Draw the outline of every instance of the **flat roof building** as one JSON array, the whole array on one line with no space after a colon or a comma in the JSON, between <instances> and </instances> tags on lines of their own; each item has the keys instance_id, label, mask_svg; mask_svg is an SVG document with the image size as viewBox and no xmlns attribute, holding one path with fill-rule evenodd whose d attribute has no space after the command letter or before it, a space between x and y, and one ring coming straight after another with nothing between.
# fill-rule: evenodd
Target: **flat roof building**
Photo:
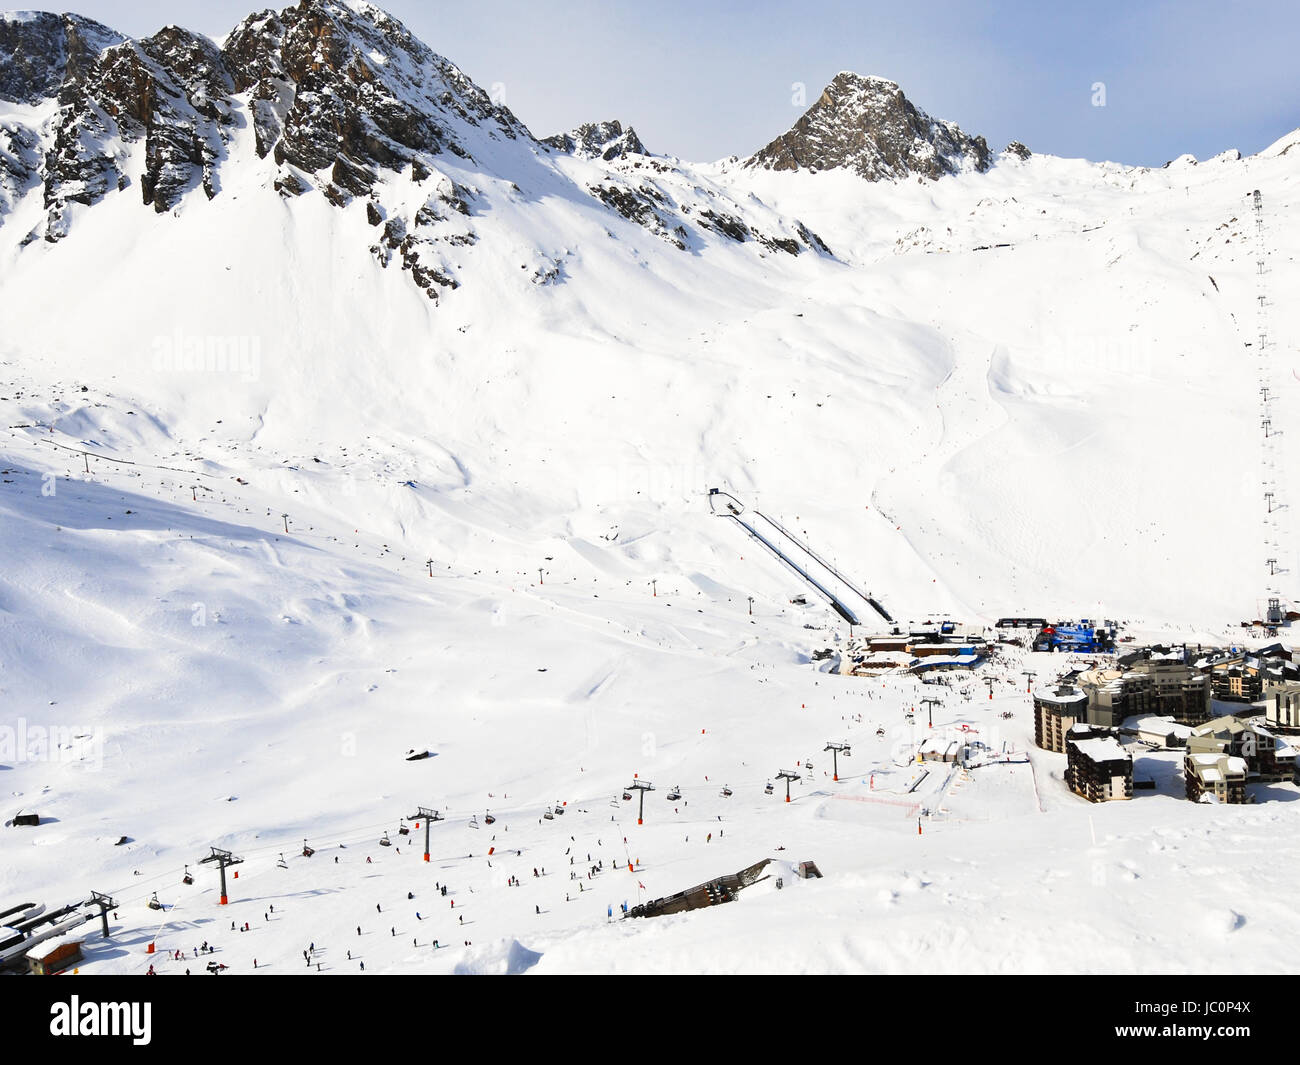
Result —
<instances>
[{"instance_id":1,"label":"flat roof building","mask_svg":"<svg viewBox=\"0 0 1300 1065\"><path fill-rule=\"evenodd\" d=\"M1091 802L1101 802L1132 799L1133 789L1133 764L1131 756L1110 731L1077 724L1070 731L1066 739L1067 768L1064 779L1070 790Z\"/></svg>"},{"instance_id":2,"label":"flat roof building","mask_svg":"<svg viewBox=\"0 0 1300 1065\"><path fill-rule=\"evenodd\" d=\"M1065 754L1065 737L1075 724L1086 721L1088 695L1076 686L1065 682L1035 690L1033 696L1035 719L1035 742L1039 748Z\"/></svg>"}]
</instances>

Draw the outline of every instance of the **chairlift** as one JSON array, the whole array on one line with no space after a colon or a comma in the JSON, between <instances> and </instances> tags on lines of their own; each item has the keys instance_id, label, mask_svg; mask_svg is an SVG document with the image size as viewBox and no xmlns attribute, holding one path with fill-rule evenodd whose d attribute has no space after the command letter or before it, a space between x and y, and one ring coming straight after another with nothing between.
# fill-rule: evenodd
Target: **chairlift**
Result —
<instances>
[{"instance_id":1,"label":"chairlift","mask_svg":"<svg viewBox=\"0 0 1300 1065\"><path fill-rule=\"evenodd\" d=\"M194 881L193 875L188 872L188 866L186 865L182 880L183 884L188 885L192 885Z\"/></svg>"},{"instance_id":2,"label":"chairlift","mask_svg":"<svg viewBox=\"0 0 1300 1065\"><path fill-rule=\"evenodd\" d=\"M563 805L557 802L554 808L554 813L558 815L564 815L565 809Z\"/></svg>"},{"instance_id":3,"label":"chairlift","mask_svg":"<svg viewBox=\"0 0 1300 1065\"><path fill-rule=\"evenodd\" d=\"M378 841L380 846L392 846L392 843L389 837L387 832L385 830L383 837Z\"/></svg>"},{"instance_id":4,"label":"chairlift","mask_svg":"<svg viewBox=\"0 0 1300 1065\"><path fill-rule=\"evenodd\" d=\"M543 815L544 819L550 820L554 820L554 813L548 808Z\"/></svg>"},{"instance_id":5,"label":"chairlift","mask_svg":"<svg viewBox=\"0 0 1300 1065\"><path fill-rule=\"evenodd\" d=\"M487 825L491 825L495 823L496 819L494 815L487 813L485 816L484 820Z\"/></svg>"},{"instance_id":6,"label":"chairlift","mask_svg":"<svg viewBox=\"0 0 1300 1065\"><path fill-rule=\"evenodd\" d=\"M404 836L409 835L410 829L404 825L399 827L399 834Z\"/></svg>"},{"instance_id":7,"label":"chairlift","mask_svg":"<svg viewBox=\"0 0 1300 1065\"><path fill-rule=\"evenodd\" d=\"M473 829L477 829L480 827L477 818L477 814L473 815L468 823L468 827Z\"/></svg>"},{"instance_id":8,"label":"chairlift","mask_svg":"<svg viewBox=\"0 0 1300 1065\"><path fill-rule=\"evenodd\" d=\"M304 845L302 851L302 856L307 857L311 857L315 853L314 849L307 845L306 841L304 841Z\"/></svg>"},{"instance_id":9,"label":"chairlift","mask_svg":"<svg viewBox=\"0 0 1300 1065\"><path fill-rule=\"evenodd\" d=\"M732 789L729 788L729 786L724 786L720 793L720 797L727 798L731 797L733 793Z\"/></svg>"},{"instance_id":10,"label":"chairlift","mask_svg":"<svg viewBox=\"0 0 1300 1065\"><path fill-rule=\"evenodd\" d=\"M623 801L630 801L632 797L629 791L625 791L622 795Z\"/></svg>"},{"instance_id":11,"label":"chairlift","mask_svg":"<svg viewBox=\"0 0 1300 1065\"><path fill-rule=\"evenodd\" d=\"M159 910L163 909L163 905L158 898L155 891L147 904L150 909L155 910Z\"/></svg>"},{"instance_id":12,"label":"chairlift","mask_svg":"<svg viewBox=\"0 0 1300 1065\"><path fill-rule=\"evenodd\" d=\"M814 768L812 760L808 759L805 759L805 768L810 770Z\"/></svg>"},{"instance_id":13,"label":"chairlift","mask_svg":"<svg viewBox=\"0 0 1300 1065\"><path fill-rule=\"evenodd\" d=\"M774 793L774 787L772 783L768 781L765 786L765 794L770 795Z\"/></svg>"},{"instance_id":14,"label":"chairlift","mask_svg":"<svg viewBox=\"0 0 1300 1065\"><path fill-rule=\"evenodd\" d=\"M680 801L681 797L680 791L676 786L668 792L666 797L669 802L675 802Z\"/></svg>"}]
</instances>

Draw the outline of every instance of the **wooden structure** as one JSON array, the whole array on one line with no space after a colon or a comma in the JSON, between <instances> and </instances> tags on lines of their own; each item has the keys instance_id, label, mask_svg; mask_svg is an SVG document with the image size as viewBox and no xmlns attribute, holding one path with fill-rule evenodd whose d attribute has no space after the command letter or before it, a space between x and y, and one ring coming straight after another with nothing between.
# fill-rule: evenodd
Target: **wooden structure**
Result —
<instances>
[{"instance_id":1,"label":"wooden structure","mask_svg":"<svg viewBox=\"0 0 1300 1065\"><path fill-rule=\"evenodd\" d=\"M28 972L37 975L53 975L81 962L83 958L82 948L83 940L73 940L62 939L43 943L32 948L27 954Z\"/></svg>"}]
</instances>

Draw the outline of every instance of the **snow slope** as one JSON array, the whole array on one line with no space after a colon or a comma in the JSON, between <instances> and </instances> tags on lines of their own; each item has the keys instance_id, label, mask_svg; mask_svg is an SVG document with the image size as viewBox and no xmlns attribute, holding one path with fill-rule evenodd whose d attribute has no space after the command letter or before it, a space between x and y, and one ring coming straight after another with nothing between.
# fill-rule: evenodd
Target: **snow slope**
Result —
<instances>
[{"instance_id":1,"label":"snow slope","mask_svg":"<svg viewBox=\"0 0 1300 1065\"><path fill-rule=\"evenodd\" d=\"M1094 810L1066 794L1055 755L930 782L923 808L897 794L918 688L912 680L856 681L816 672L809 655L842 635L829 609L792 605L799 583L707 507L708 488L730 489L801 534L905 621L950 613L978 626L1001 614L1120 616L1140 631L1227 640L1262 594L1256 382L1249 354L1257 284L1249 191L1264 193L1282 417L1295 415L1296 172L1293 135L1259 156L1145 170L1037 156L939 180L866 183L847 173L781 173L636 155L610 160L545 155L439 160L446 179L469 190L474 241L446 252L459 285L435 299L375 258L365 203L276 194L274 160L258 158L247 100L238 97L219 197L193 190L172 213L144 210L129 188L77 213L63 241L20 244L42 211L29 192L0 225L0 546L0 699L13 726L69 728L79 762L0 755L6 819L28 807L48 821L0 833L0 898L116 892L120 933L86 971L143 971L154 918L147 896L178 903L159 951L218 941L229 964L291 971L309 941L327 947L322 969L351 971L345 952L362 941L369 971L704 971L1197 970L1210 960L1252 969L1286 966L1269 944L1295 926L1272 889L1296 870L1292 802L1211 811L1179 800L1169 765L1159 794ZM712 206L769 235L814 231L830 249L796 254L694 228L684 248L602 206L585 187L647 180L690 218ZM754 887L733 906L654 922L606 922L607 906L675 891L767 857L818 860L825 880ZM1033 742L1017 659L1001 663L996 700L948 693L942 725L967 723L1022 754ZM375 842L421 803L443 810L431 867ZM179 872L217 844L247 856L229 911L215 909L213 874L182 890ZM813 757L816 775L789 806L762 792L774 772ZM821 748L838 737L855 742L852 775L832 786ZM414 208L427 197L405 173L382 176L383 203ZM655 782L644 827L618 799L634 772ZM580 852L605 865L574 902L565 860ZM430 883L450 883L466 931ZM671 814L663 794L676 783L689 803ZM1288 469L1300 468L1294 435L1283 436ZM497 833L465 827L493 809ZM136 180L144 159L127 151L121 163Z\"/></svg>"}]
</instances>

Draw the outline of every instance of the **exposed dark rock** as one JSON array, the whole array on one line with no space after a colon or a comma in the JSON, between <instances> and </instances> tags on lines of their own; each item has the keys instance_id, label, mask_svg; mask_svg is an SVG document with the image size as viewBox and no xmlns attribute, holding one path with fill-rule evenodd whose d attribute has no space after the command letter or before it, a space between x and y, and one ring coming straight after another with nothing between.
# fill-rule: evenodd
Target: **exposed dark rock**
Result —
<instances>
[{"instance_id":1,"label":"exposed dark rock","mask_svg":"<svg viewBox=\"0 0 1300 1065\"><path fill-rule=\"evenodd\" d=\"M800 238L807 245L829 256L834 256L829 248L817 234L809 229L802 223L796 223L796 230Z\"/></svg>"},{"instance_id":2,"label":"exposed dark rock","mask_svg":"<svg viewBox=\"0 0 1300 1065\"><path fill-rule=\"evenodd\" d=\"M584 124L569 132L543 139L542 143L562 152L586 158L601 158L608 162L620 158L626 159L630 155L647 155L647 151L634 130L629 126L625 131L618 120Z\"/></svg>"},{"instance_id":3,"label":"exposed dark rock","mask_svg":"<svg viewBox=\"0 0 1300 1065\"><path fill-rule=\"evenodd\" d=\"M24 193L39 183L42 158L39 138L35 132L17 123L0 122L0 214L11 208Z\"/></svg>"},{"instance_id":4,"label":"exposed dark rock","mask_svg":"<svg viewBox=\"0 0 1300 1065\"><path fill-rule=\"evenodd\" d=\"M308 191L310 187L304 182L292 171L286 170L275 180L274 185L275 190L285 197L294 197L299 196Z\"/></svg>"},{"instance_id":5,"label":"exposed dark rock","mask_svg":"<svg viewBox=\"0 0 1300 1065\"><path fill-rule=\"evenodd\" d=\"M791 129L747 159L746 165L778 170L821 170L841 168L850 170L869 180L900 178L918 174L932 179L964 170L986 171L990 165L989 150L983 138L968 136L952 123L936 120L914 107L894 82L845 72L836 76L818 99Z\"/></svg>"},{"instance_id":6,"label":"exposed dark rock","mask_svg":"<svg viewBox=\"0 0 1300 1065\"><path fill-rule=\"evenodd\" d=\"M707 209L700 213L700 225L720 233L735 241L742 242L750 237L750 230L741 220L732 216Z\"/></svg>"},{"instance_id":7,"label":"exposed dark rock","mask_svg":"<svg viewBox=\"0 0 1300 1065\"><path fill-rule=\"evenodd\" d=\"M0 18L0 98L29 105L55 97L66 82L78 82L103 50L124 40L121 35L101 24L77 15L60 15L43 12L28 12Z\"/></svg>"},{"instance_id":8,"label":"exposed dark rock","mask_svg":"<svg viewBox=\"0 0 1300 1065\"><path fill-rule=\"evenodd\" d=\"M607 206L661 238L681 249L686 247L685 242L656 210L656 201L643 192L612 183L589 187L589 192Z\"/></svg>"}]
</instances>

